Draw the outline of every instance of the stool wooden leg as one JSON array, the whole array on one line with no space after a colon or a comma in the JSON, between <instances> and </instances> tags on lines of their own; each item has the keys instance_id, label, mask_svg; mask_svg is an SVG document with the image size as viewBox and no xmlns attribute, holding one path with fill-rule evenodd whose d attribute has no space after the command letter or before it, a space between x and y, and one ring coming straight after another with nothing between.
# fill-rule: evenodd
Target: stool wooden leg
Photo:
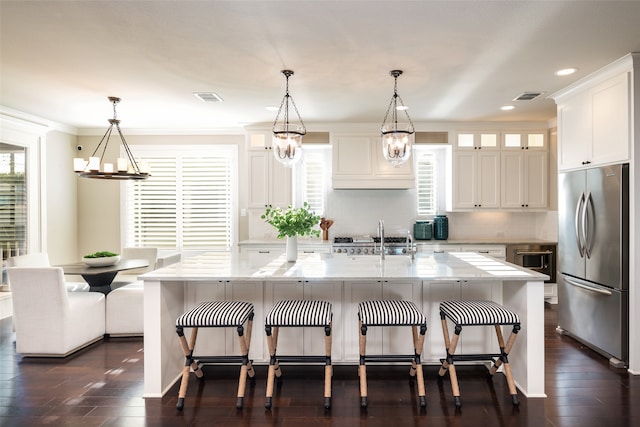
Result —
<instances>
[{"instance_id":1,"label":"stool wooden leg","mask_svg":"<svg viewBox=\"0 0 640 427\"><path fill-rule=\"evenodd\" d=\"M513 405L518 406L519 402L517 395L517 392L513 378L512 373L508 359L508 355L514 343L521 326L516 324L513 329L505 346L502 331L500 325L495 325L496 333L500 348L501 354L489 371L493 376L500 366L504 365L504 372L507 382Z\"/></svg>"},{"instance_id":2,"label":"stool wooden leg","mask_svg":"<svg viewBox=\"0 0 640 427\"><path fill-rule=\"evenodd\" d=\"M236 408L241 409L243 406L243 402L246 386L246 379L249 374L249 368L251 367L251 363L249 360L249 346L245 336L244 335L244 329L241 325L237 329L240 347L242 358L242 363L240 371L240 376L238 384L238 388Z\"/></svg>"},{"instance_id":3,"label":"stool wooden leg","mask_svg":"<svg viewBox=\"0 0 640 427\"><path fill-rule=\"evenodd\" d=\"M446 318L441 313L441 320L446 348L446 357L439 371L439 375L443 376L448 370L450 378L455 405L457 408L461 408L461 403L459 385L455 368L454 359L455 350L457 346L462 327L459 325L455 325L455 333L453 338L450 342Z\"/></svg>"},{"instance_id":4,"label":"stool wooden leg","mask_svg":"<svg viewBox=\"0 0 640 427\"><path fill-rule=\"evenodd\" d=\"M447 354L450 347L450 338L447 325L446 319L442 316L441 321L445 346L447 352ZM446 357L443 361L441 368L439 370L439 376L444 376L446 373L448 369L448 360Z\"/></svg>"},{"instance_id":5,"label":"stool wooden leg","mask_svg":"<svg viewBox=\"0 0 640 427\"><path fill-rule=\"evenodd\" d=\"M366 350L366 338L367 326L363 325L361 321L359 321L359 348L360 358L359 367L360 387L361 407L366 408L368 404L367 389L366 366L365 362Z\"/></svg>"},{"instance_id":6,"label":"stool wooden leg","mask_svg":"<svg viewBox=\"0 0 640 427\"><path fill-rule=\"evenodd\" d=\"M184 335L183 328L179 327L176 330L179 337L179 341L185 358L185 363L183 368L178 400L176 407L178 410L182 410L184 406L184 400L186 396L190 371L192 368L198 378L203 378L203 373L196 361L192 357L197 335L197 328L193 328L191 333L189 345Z\"/></svg>"},{"instance_id":7,"label":"stool wooden leg","mask_svg":"<svg viewBox=\"0 0 640 427\"><path fill-rule=\"evenodd\" d=\"M242 354L247 354L247 374L252 380L251 382L252 386L255 385L255 371L252 364L252 360L249 359L248 356L250 349L251 338L253 322L253 315L251 315L247 323L245 338L246 352Z\"/></svg>"},{"instance_id":8,"label":"stool wooden leg","mask_svg":"<svg viewBox=\"0 0 640 427\"><path fill-rule=\"evenodd\" d=\"M426 325L420 325L420 333L418 336L418 326L413 326L412 329L414 344L415 356L412 362L412 371L414 371L417 378L420 406L422 407L426 407L426 392L424 382L423 369L421 360L421 356L423 349L426 331Z\"/></svg>"},{"instance_id":9,"label":"stool wooden leg","mask_svg":"<svg viewBox=\"0 0 640 427\"><path fill-rule=\"evenodd\" d=\"M273 327L267 326L266 329L268 349L270 356L270 362L268 372L266 395L265 408L271 409L275 378L276 376L280 377L281 373L276 356L276 351L278 331L278 327Z\"/></svg>"},{"instance_id":10,"label":"stool wooden leg","mask_svg":"<svg viewBox=\"0 0 640 427\"><path fill-rule=\"evenodd\" d=\"M325 327L325 353L326 357L325 370L324 398L324 405L325 409L329 409L331 406L331 399L332 377L331 351L332 345L332 338L331 334L332 326L330 323L329 325Z\"/></svg>"},{"instance_id":11,"label":"stool wooden leg","mask_svg":"<svg viewBox=\"0 0 640 427\"><path fill-rule=\"evenodd\" d=\"M414 349L414 353L417 353L418 331L417 326L411 326L411 330L412 334ZM411 361L412 365L409 372L410 376L415 376L417 371L417 366L415 358Z\"/></svg>"}]
</instances>

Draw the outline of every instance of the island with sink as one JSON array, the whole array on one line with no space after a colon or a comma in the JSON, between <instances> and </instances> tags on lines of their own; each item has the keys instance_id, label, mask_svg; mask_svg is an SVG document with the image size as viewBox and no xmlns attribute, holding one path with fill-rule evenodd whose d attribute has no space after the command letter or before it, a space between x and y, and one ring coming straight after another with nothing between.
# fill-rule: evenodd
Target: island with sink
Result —
<instances>
[{"instance_id":1,"label":"island with sink","mask_svg":"<svg viewBox=\"0 0 640 427\"><path fill-rule=\"evenodd\" d=\"M439 302L450 299L488 299L498 302L520 314L522 329L509 356L516 384L526 397L544 397L544 282L548 276L481 254L469 252L439 253L417 253L412 256L354 256L325 253L301 253L296 262L287 262L284 254L233 252L212 252L202 254L140 276L144 283L144 397L161 397L179 379L184 359L175 330L175 321L185 310L204 300L242 300L254 303L255 315L249 356L255 364L268 364L269 358L263 325L265 314L280 299L320 299L330 301L333 307L333 333L332 363L357 365L359 359L357 305L360 301L375 299L405 299L415 302L429 318L422 363L436 365L445 354L439 313ZM368 351L372 354L404 354L413 351L410 328L375 328L367 335ZM237 334L229 328L211 328L198 331L198 354L219 355L239 355ZM298 334L282 334L278 342L278 353L283 354L324 354L324 341L315 328L304 329ZM490 353L498 351L494 328L466 328L461 336L460 351Z\"/></svg>"}]
</instances>

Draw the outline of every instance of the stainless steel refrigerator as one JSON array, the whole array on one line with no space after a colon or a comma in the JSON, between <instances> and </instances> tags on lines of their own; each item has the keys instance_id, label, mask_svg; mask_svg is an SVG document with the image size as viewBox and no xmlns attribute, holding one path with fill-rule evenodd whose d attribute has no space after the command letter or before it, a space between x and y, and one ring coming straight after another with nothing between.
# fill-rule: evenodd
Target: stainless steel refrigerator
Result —
<instances>
[{"instance_id":1,"label":"stainless steel refrigerator","mask_svg":"<svg viewBox=\"0 0 640 427\"><path fill-rule=\"evenodd\" d=\"M558 331L566 333L609 358L612 365L620 367L628 365L629 243L629 164L620 164L564 173L559 174L558 191L559 197L558 260Z\"/></svg>"}]
</instances>

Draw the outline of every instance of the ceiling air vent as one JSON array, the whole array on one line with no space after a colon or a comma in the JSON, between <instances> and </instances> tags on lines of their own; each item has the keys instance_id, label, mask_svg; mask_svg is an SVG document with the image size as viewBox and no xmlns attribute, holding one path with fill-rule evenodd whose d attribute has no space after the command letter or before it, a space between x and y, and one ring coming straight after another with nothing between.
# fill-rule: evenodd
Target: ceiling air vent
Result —
<instances>
[{"instance_id":1,"label":"ceiling air vent","mask_svg":"<svg viewBox=\"0 0 640 427\"><path fill-rule=\"evenodd\" d=\"M223 100L220 96L215 93L211 92L195 92L194 95L202 101L205 102L223 102Z\"/></svg>"},{"instance_id":2,"label":"ceiling air vent","mask_svg":"<svg viewBox=\"0 0 640 427\"><path fill-rule=\"evenodd\" d=\"M524 92L512 100L515 101L529 101L534 99L542 94L542 92Z\"/></svg>"}]
</instances>

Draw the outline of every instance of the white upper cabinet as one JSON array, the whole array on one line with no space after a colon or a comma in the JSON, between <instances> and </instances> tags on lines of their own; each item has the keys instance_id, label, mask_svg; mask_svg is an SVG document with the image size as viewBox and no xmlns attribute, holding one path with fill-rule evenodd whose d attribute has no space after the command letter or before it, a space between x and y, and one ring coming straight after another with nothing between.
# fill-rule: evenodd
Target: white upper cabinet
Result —
<instances>
[{"instance_id":1,"label":"white upper cabinet","mask_svg":"<svg viewBox=\"0 0 640 427\"><path fill-rule=\"evenodd\" d=\"M630 85L631 73L631 58L614 64L612 68L604 70L554 95L558 108L558 170L563 171L623 162L630 160L631 131L630 126L631 102Z\"/></svg>"},{"instance_id":2,"label":"white upper cabinet","mask_svg":"<svg viewBox=\"0 0 640 427\"><path fill-rule=\"evenodd\" d=\"M548 147L546 133L541 131L529 132L511 132L503 132L502 138L501 167L502 178L501 183L501 207L505 209L548 209L548 181L549 177L548 162Z\"/></svg>"},{"instance_id":3,"label":"white upper cabinet","mask_svg":"<svg viewBox=\"0 0 640 427\"><path fill-rule=\"evenodd\" d=\"M546 135L546 132L542 131L507 131L502 133L502 149L507 150L542 150L547 151L548 147Z\"/></svg>"},{"instance_id":4,"label":"white upper cabinet","mask_svg":"<svg viewBox=\"0 0 640 427\"><path fill-rule=\"evenodd\" d=\"M459 132L456 137L454 150L453 181L453 210L481 209L496 209L500 207L500 144L498 132Z\"/></svg>"},{"instance_id":5,"label":"white upper cabinet","mask_svg":"<svg viewBox=\"0 0 640 427\"><path fill-rule=\"evenodd\" d=\"M280 207L284 208L292 203L292 170L276 160L271 149L271 141L270 134L262 133L248 134L248 147L247 158L249 186L248 191L248 208Z\"/></svg>"},{"instance_id":6,"label":"white upper cabinet","mask_svg":"<svg viewBox=\"0 0 640 427\"><path fill-rule=\"evenodd\" d=\"M333 174L332 185L334 189L405 189L415 187L415 182L412 157L404 164L397 167L388 162L383 156L380 134L332 134L331 139L333 160L332 164Z\"/></svg>"},{"instance_id":7,"label":"white upper cabinet","mask_svg":"<svg viewBox=\"0 0 640 427\"><path fill-rule=\"evenodd\" d=\"M501 155L501 169L503 176L501 183L501 207L505 209L548 209L548 153L544 151L515 151L503 151Z\"/></svg>"}]
</instances>

